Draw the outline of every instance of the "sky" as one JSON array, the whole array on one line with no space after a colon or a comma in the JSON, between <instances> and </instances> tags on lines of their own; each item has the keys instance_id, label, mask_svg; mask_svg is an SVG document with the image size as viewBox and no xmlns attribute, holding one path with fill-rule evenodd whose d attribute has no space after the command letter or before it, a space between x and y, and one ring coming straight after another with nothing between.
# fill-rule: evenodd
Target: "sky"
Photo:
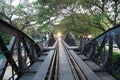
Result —
<instances>
[{"instance_id":1,"label":"sky","mask_svg":"<svg viewBox=\"0 0 120 80\"><path fill-rule=\"evenodd\" d=\"M15 6L18 5L20 0L14 0L12 4L13 5ZM34 1L37 1L35 0L28 0L30 3Z\"/></svg>"}]
</instances>

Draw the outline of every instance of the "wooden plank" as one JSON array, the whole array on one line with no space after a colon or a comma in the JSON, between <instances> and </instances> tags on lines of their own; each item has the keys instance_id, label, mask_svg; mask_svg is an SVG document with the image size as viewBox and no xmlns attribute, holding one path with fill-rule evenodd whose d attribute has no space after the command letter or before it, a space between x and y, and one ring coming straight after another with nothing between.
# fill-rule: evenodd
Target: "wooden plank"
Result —
<instances>
[{"instance_id":1,"label":"wooden plank","mask_svg":"<svg viewBox=\"0 0 120 80\"><path fill-rule=\"evenodd\" d=\"M19 80L33 80L33 78L35 74L36 73L24 73L22 77L21 76Z\"/></svg>"},{"instance_id":2,"label":"wooden plank","mask_svg":"<svg viewBox=\"0 0 120 80\"><path fill-rule=\"evenodd\" d=\"M78 46L69 46L68 49L73 50L79 49L78 48Z\"/></svg>"},{"instance_id":3,"label":"wooden plank","mask_svg":"<svg viewBox=\"0 0 120 80\"><path fill-rule=\"evenodd\" d=\"M100 67L92 61L88 60L90 61L86 60L85 63L93 70L100 70Z\"/></svg>"},{"instance_id":4,"label":"wooden plank","mask_svg":"<svg viewBox=\"0 0 120 80\"><path fill-rule=\"evenodd\" d=\"M50 50L54 50L56 48L52 47L47 47L49 48L44 47L43 50L44 51Z\"/></svg>"},{"instance_id":5,"label":"wooden plank","mask_svg":"<svg viewBox=\"0 0 120 80\"><path fill-rule=\"evenodd\" d=\"M47 74L50 64L51 61L54 53L54 50L50 50L49 54L48 55L44 61L41 66L38 70L38 72L37 72L32 80L45 80Z\"/></svg>"},{"instance_id":6,"label":"wooden plank","mask_svg":"<svg viewBox=\"0 0 120 80\"><path fill-rule=\"evenodd\" d=\"M67 59L64 47L61 42L60 40L59 43L59 66L58 77L59 75L58 80L74 80L74 74L73 76L72 71L68 60Z\"/></svg>"},{"instance_id":7,"label":"wooden plank","mask_svg":"<svg viewBox=\"0 0 120 80\"><path fill-rule=\"evenodd\" d=\"M45 52L41 55L48 55L48 52Z\"/></svg>"},{"instance_id":8,"label":"wooden plank","mask_svg":"<svg viewBox=\"0 0 120 80\"><path fill-rule=\"evenodd\" d=\"M48 56L46 55L41 55L39 58L39 60L46 60L44 59Z\"/></svg>"},{"instance_id":9,"label":"wooden plank","mask_svg":"<svg viewBox=\"0 0 120 80\"><path fill-rule=\"evenodd\" d=\"M50 64L51 58L52 57L54 51L53 50L55 49L57 43L57 41L55 43L54 46L49 49L53 49L52 51L49 52L50 54L48 55L48 52L45 52L44 54L39 57L38 61L35 62L29 69L28 73L24 73L23 76L19 80L39 80L39 79L36 78L39 77L40 78L40 80L42 80L43 77L45 77L46 74L50 63ZM42 75L40 77L38 76L33 79L34 76L38 75L39 73L41 73L40 75ZM31 73L31 71L40 71L35 74L35 73ZM41 71L44 73L41 73ZM43 63L43 61L45 62ZM29 73L30 70L30 73ZM44 60L45 60L45 61ZM43 71L42 70L43 70ZM44 76L43 75L44 75ZM41 77L42 77L42 78ZM44 80L44 79L43 80Z\"/></svg>"},{"instance_id":10,"label":"wooden plank","mask_svg":"<svg viewBox=\"0 0 120 80\"><path fill-rule=\"evenodd\" d=\"M48 47L48 50L54 50L56 48L52 47Z\"/></svg>"},{"instance_id":11,"label":"wooden plank","mask_svg":"<svg viewBox=\"0 0 120 80\"><path fill-rule=\"evenodd\" d=\"M79 58L73 50L70 50L71 55L73 56L75 60L78 64L78 65L83 73L86 77L88 80L100 80L100 79L87 65L82 61L83 60Z\"/></svg>"},{"instance_id":12,"label":"wooden plank","mask_svg":"<svg viewBox=\"0 0 120 80\"><path fill-rule=\"evenodd\" d=\"M45 48L44 46L43 50L47 51L45 50L55 50L57 45L58 40L56 40L56 41L52 47Z\"/></svg>"},{"instance_id":13,"label":"wooden plank","mask_svg":"<svg viewBox=\"0 0 120 80\"><path fill-rule=\"evenodd\" d=\"M98 76L101 80L116 80L116 79L106 72L96 72L96 76L97 74Z\"/></svg>"},{"instance_id":14,"label":"wooden plank","mask_svg":"<svg viewBox=\"0 0 120 80\"><path fill-rule=\"evenodd\" d=\"M73 50L74 49L78 49L78 46L68 46L68 44L66 44L66 42L62 40L64 44L67 48L71 50L72 49Z\"/></svg>"},{"instance_id":15,"label":"wooden plank","mask_svg":"<svg viewBox=\"0 0 120 80\"><path fill-rule=\"evenodd\" d=\"M34 72L36 71L37 72L41 65L42 65L43 61L41 60L36 61L29 69L28 72L23 74L19 80L32 80L35 74L35 73L31 73L31 71L35 71ZM30 71L30 72L29 73L29 71Z\"/></svg>"},{"instance_id":16,"label":"wooden plank","mask_svg":"<svg viewBox=\"0 0 120 80\"><path fill-rule=\"evenodd\" d=\"M38 70L42 64L44 62L42 61L37 61L39 62L35 62L29 69L29 70L34 71L38 71Z\"/></svg>"},{"instance_id":17,"label":"wooden plank","mask_svg":"<svg viewBox=\"0 0 120 80\"><path fill-rule=\"evenodd\" d=\"M78 55L81 59L84 59L82 60L89 59L84 55Z\"/></svg>"}]
</instances>

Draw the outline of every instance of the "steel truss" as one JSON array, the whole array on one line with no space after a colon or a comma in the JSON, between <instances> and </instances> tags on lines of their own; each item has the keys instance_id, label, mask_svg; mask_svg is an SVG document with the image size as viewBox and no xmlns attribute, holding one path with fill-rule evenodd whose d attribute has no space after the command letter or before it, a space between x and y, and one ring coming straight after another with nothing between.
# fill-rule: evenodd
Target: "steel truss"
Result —
<instances>
[{"instance_id":1,"label":"steel truss","mask_svg":"<svg viewBox=\"0 0 120 80\"><path fill-rule=\"evenodd\" d=\"M24 72L28 70L28 69L38 58L42 53L40 47L29 37L24 33L21 31L17 29L12 25L11 25L5 21L1 19L0 20L0 32L3 32L13 36L11 39L10 44L7 46L4 41L2 37L0 35L0 50L3 54L5 57L2 62L0 68L0 80L2 80L3 77L5 73L7 66L8 68L9 63L12 68L12 75L10 79L13 79L14 80L14 77L16 74L18 79ZM22 51L23 47L24 49L24 54ZM17 57L17 60L15 60L15 57Z\"/></svg>"},{"instance_id":2,"label":"steel truss","mask_svg":"<svg viewBox=\"0 0 120 80\"><path fill-rule=\"evenodd\" d=\"M112 68L113 70L116 66L116 71L119 67L120 69L120 63L117 62L120 62L120 56L114 65L110 63L112 63L112 61L113 49L116 48L119 50L120 50L120 25L117 25L112 28L106 31L102 34L91 41L81 50L80 54L83 54L87 56L87 57L95 62L100 66L101 66L101 69L106 69L108 70ZM111 70L110 72L112 72Z\"/></svg>"}]
</instances>

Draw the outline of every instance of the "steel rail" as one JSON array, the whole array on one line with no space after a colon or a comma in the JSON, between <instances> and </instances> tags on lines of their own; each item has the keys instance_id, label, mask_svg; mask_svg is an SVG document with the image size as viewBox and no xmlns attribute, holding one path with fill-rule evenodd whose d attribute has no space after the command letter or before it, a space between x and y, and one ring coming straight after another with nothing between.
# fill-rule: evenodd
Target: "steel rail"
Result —
<instances>
[{"instance_id":1,"label":"steel rail","mask_svg":"<svg viewBox=\"0 0 120 80\"><path fill-rule=\"evenodd\" d=\"M59 60L59 56L58 53L59 55L58 47L59 46L56 47L57 51L56 61L55 66L56 64L55 68L54 79L54 80L58 80L58 71L59 65L58 64Z\"/></svg>"},{"instance_id":2,"label":"steel rail","mask_svg":"<svg viewBox=\"0 0 120 80\"><path fill-rule=\"evenodd\" d=\"M51 64L50 63L49 70L48 70L48 74L47 73L46 80L57 80L57 77L58 77L58 43L56 42L55 45L53 46L55 48L54 54L51 61ZM55 47L56 47L56 48Z\"/></svg>"},{"instance_id":3,"label":"steel rail","mask_svg":"<svg viewBox=\"0 0 120 80\"><path fill-rule=\"evenodd\" d=\"M59 72L57 72L58 64L58 55L57 50L58 52L57 47L58 41L56 41L53 46L52 48L54 48L50 50L48 55L46 59L45 60L36 74L33 79L34 80L57 80L57 74L55 74Z\"/></svg>"},{"instance_id":4,"label":"steel rail","mask_svg":"<svg viewBox=\"0 0 120 80\"><path fill-rule=\"evenodd\" d=\"M51 62L50 68L48 69L50 69L49 72L48 76L46 80L53 80L54 75L54 71L56 58L57 55L56 50L55 50L52 61Z\"/></svg>"},{"instance_id":5,"label":"steel rail","mask_svg":"<svg viewBox=\"0 0 120 80\"><path fill-rule=\"evenodd\" d=\"M78 65L71 54L70 53L65 44L63 43L65 43L62 39L62 42L66 51L67 58L69 62L73 72L75 79L76 80L87 80L85 75L83 73Z\"/></svg>"}]
</instances>

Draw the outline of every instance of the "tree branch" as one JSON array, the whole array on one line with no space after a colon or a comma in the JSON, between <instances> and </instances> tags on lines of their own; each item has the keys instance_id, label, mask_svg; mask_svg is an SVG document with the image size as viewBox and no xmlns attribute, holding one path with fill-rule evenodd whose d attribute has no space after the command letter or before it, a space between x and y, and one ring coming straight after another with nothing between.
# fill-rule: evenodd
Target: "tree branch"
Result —
<instances>
[{"instance_id":1,"label":"tree branch","mask_svg":"<svg viewBox=\"0 0 120 80\"><path fill-rule=\"evenodd\" d=\"M12 22L10 18L1 12L0 11L0 15L7 19L8 20L11 25L12 23Z\"/></svg>"}]
</instances>

